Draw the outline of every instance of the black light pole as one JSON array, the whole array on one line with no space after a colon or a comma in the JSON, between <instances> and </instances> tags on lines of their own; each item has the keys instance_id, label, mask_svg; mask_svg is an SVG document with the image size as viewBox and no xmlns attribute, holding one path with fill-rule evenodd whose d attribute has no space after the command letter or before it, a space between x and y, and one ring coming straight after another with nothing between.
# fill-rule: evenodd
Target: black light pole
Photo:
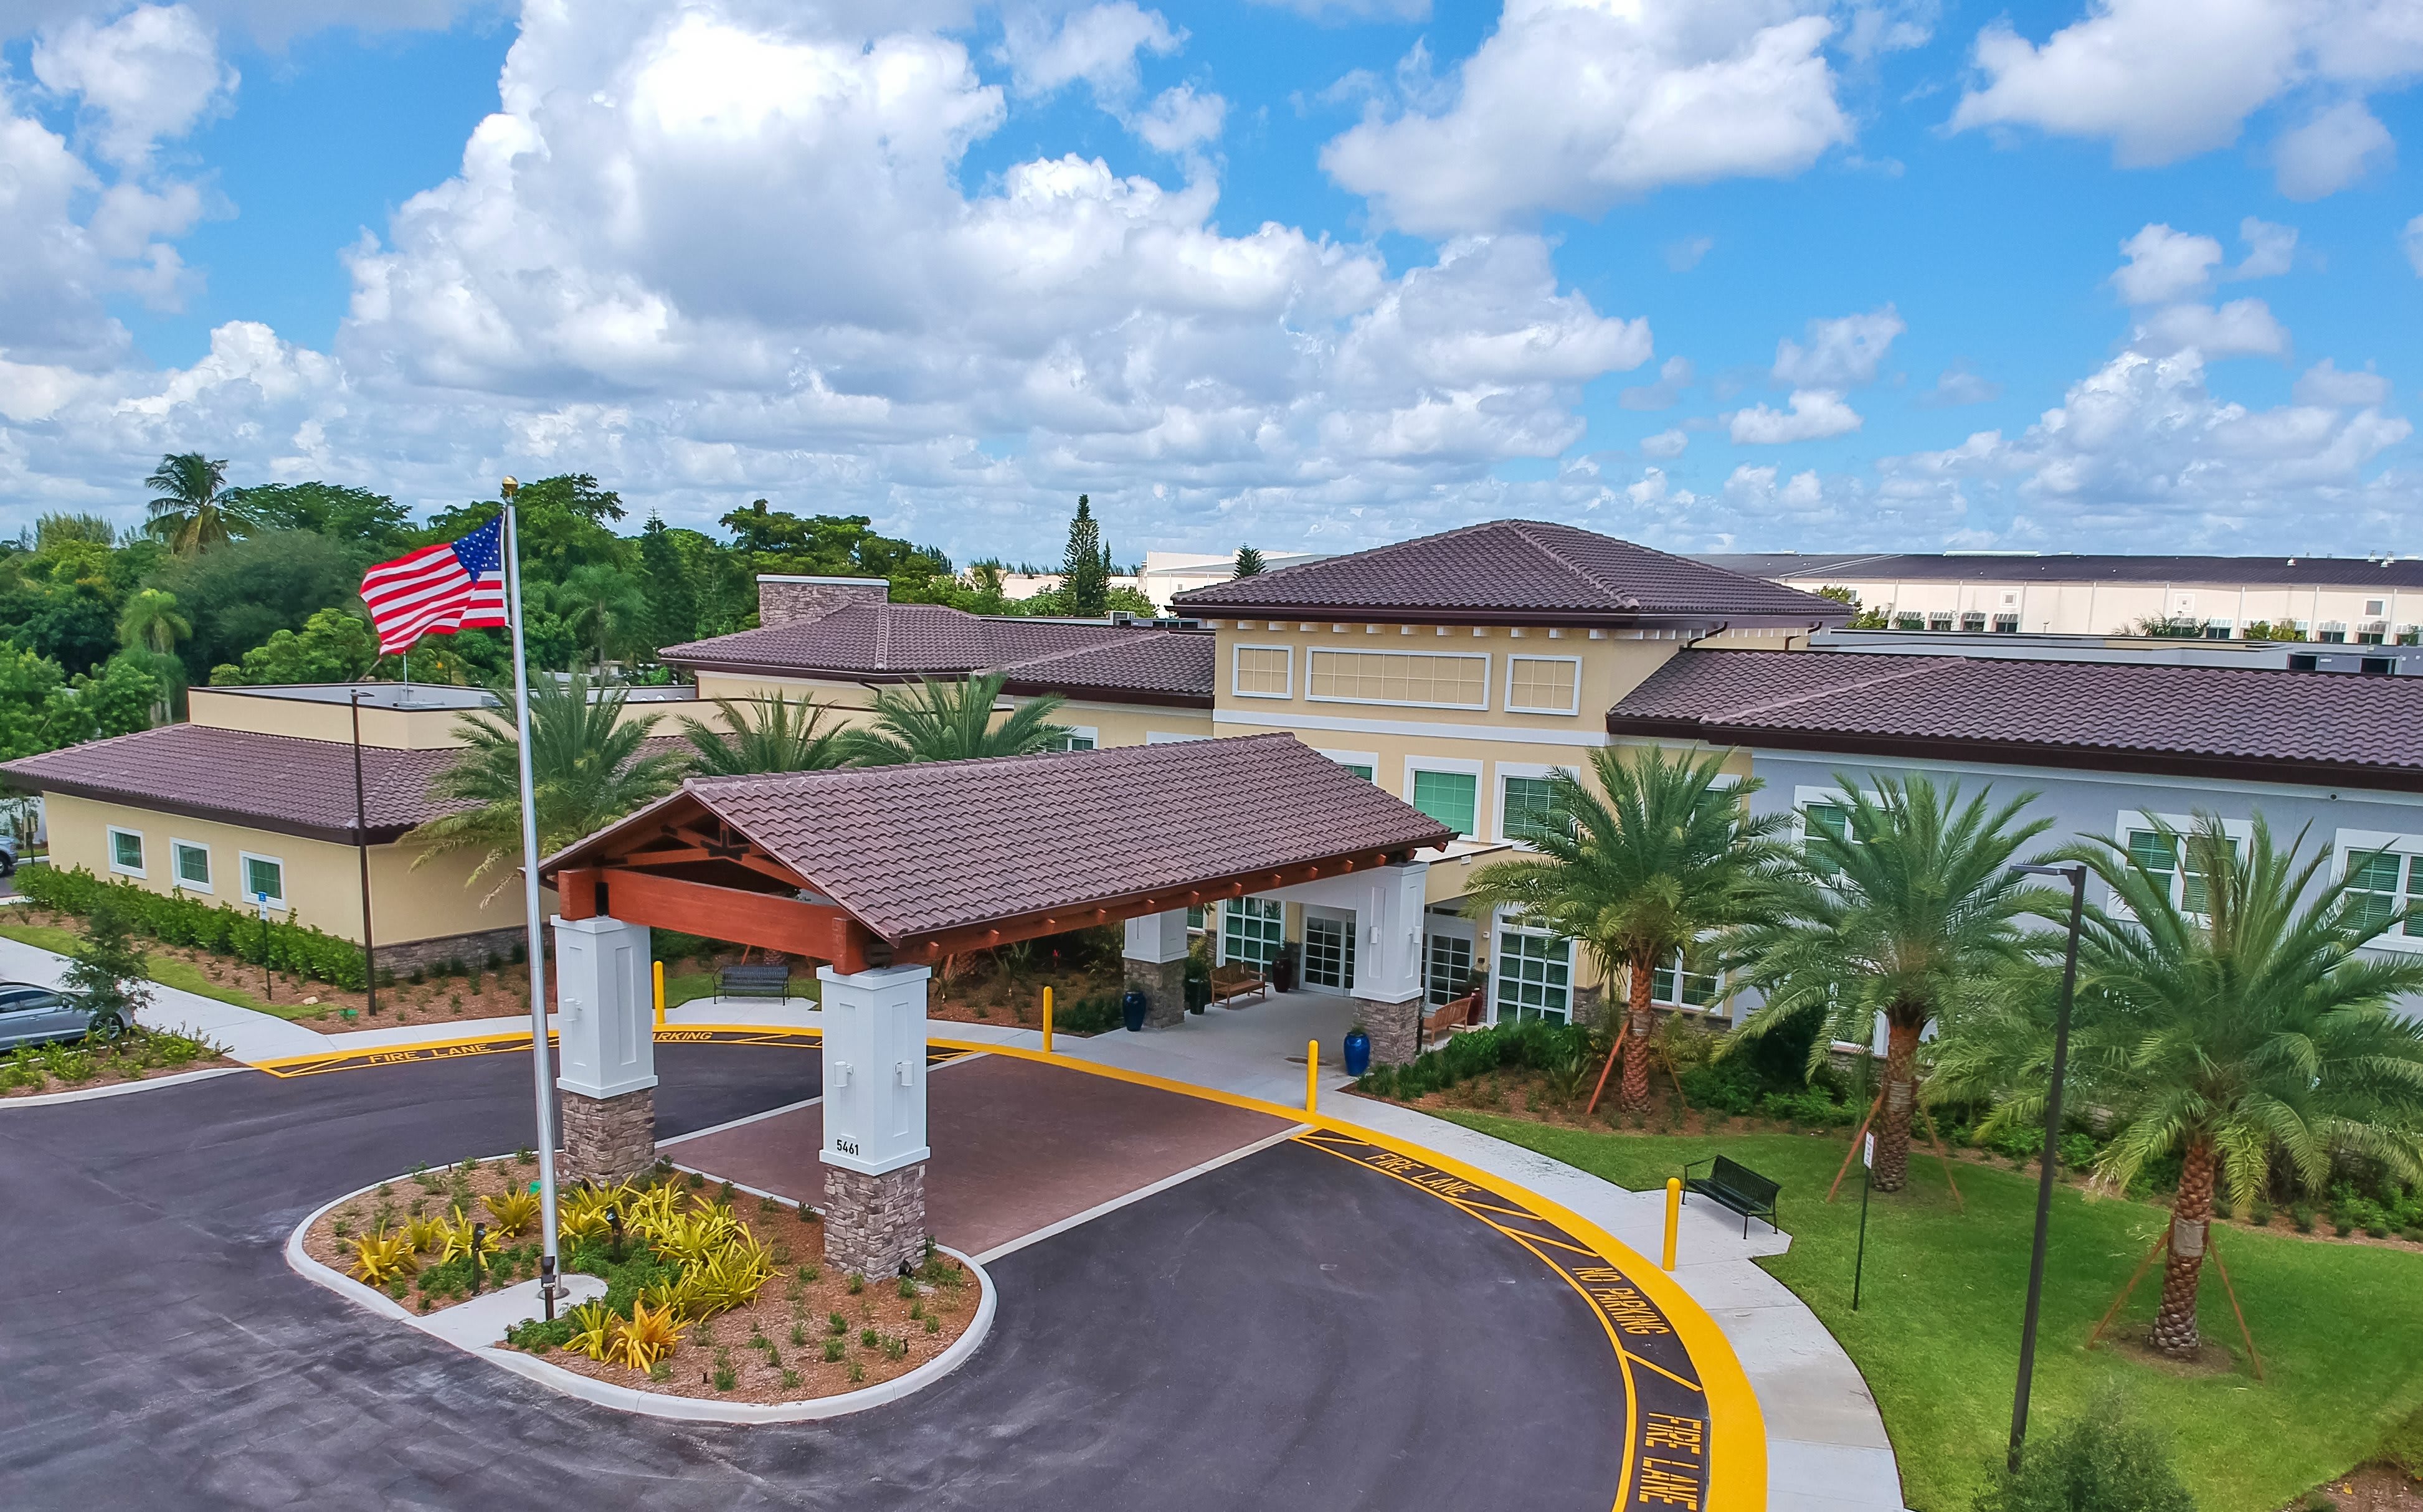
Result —
<instances>
[{"instance_id":1,"label":"black light pole","mask_svg":"<svg viewBox=\"0 0 2423 1512\"><path fill-rule=\"evenodd\" d=\"M2026 1428L2047 1247L2051 1205L2057 1173L2057 1151L2087 871L2083 863L2060 866L2032 865L2012 868L2014 874L2065 876L2069 881L2072 892L2067 950L2046 1113L2046 1123L2030 1269L2006 1468L2015 1475L2019 1471Z\"/></svg>"}]
</instances>

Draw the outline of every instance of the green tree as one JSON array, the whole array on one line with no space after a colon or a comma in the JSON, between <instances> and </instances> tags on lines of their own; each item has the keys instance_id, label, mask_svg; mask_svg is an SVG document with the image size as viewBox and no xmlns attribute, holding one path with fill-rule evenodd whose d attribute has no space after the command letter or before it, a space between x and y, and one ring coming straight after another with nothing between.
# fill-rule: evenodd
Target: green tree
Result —
<instances>
[{"instance_id":1,"label":"green tree","mask_svg":"<svg viewBox=\"0 0 2423 1512\"><path fill-rule=\"evenodd\" d=\"M652 514L640 535L640 554L647 601L649 647L652 653L663 647L690 641L698 636L700 614L698 596L689 565L673 532L659 517Z\"/></svg>"},{"instance_id":2,"label":"green tree","mask_svg":"<svg viewBox=\"0 0 2423 1512\"><path fill-rule=\"evenodd\" d=\"M1592 784L1562 772L1551 774L1551 820L1528 836L1537 857L1486 865L1471 879L1468 908L1478 917L1506 907L1562 937L1578 941L1600 966L1610 987L1621 971L1628 987L1622 1106L1637 1110L1648 1101L1653 973L1708 937L1761 921L1770 880L1788 865L1788 851L1774 839L1783 816L1752 816L1745 800L1761 786L1755 779L1725 785L1721 752L1692 759L1649 746L1626 758L1604 746L1591 750Z\"/></svg>"},{"instance_id":3,"label":"green tree","mask_svg":"<svg viewBox=\"0 0 2423 1512\"><path fill-rule=\"evenodd\" d=\"M78 711L76 739L101 738L150 729L164 710L168 691L166 681L144 652L120 652L95 673L77 675L71 685Z\"/></svg>"},{"instance_id":4,"label":"green tree","mask_svg":"<svg viewBox=\"0 0 2423 1512\"><path fill-rule=\"evenodd\" d=\"M193 630L180 651L192 680L206 681L213 667L241 663L245 652L265 643L277 629L301 630L315 611L357 604L361 565L356 553L335 541L309 531L261 531L243 540L171 562L154 574L149 585L173 594Z\"/></svg>"},{"instance_id":5,"label":"green tree","mask_svg":"<svg viewBox=\"0 0 2423 1512\"><path fill-rule=\"evenodd\" d=\"M115 525L103 517L88 513L49 513L40 517L35 525L33 544L36 551L50 551L64 543L71 541L97 545L106 549L119 545L119 533Z\"/></svg>"},{"instance_id":6,"label":"green tree","mask_svg":"<svg viewBox=\"0 0 2423 1512\"><path fill-rule=\"evenodd\" d=\"M868 765L1011 756L1042 750L1067 732L1050 721L1064 701L1054 695L1029 699L997 722L993 719L1005 678L990 672L958 682L924 681L906 688L887 688L877 691L872 725L850 732L847 749L854 760Z\"/></svg>"},{"instance_id":7,"label":"green tree","mask_svg":"<svg viewBox=\"0 0 2423 1512\"><path fill-rule=\"evenodd\" d=\"M1263 556L1259 550L1249 545L1243 545L1239 548L1234 559L1233 576L1240 579L1260 575L1265 569Z\"/></svg>"},{"instance_id":8,"label":"green tree","mask_svg":"<svg viewBox=\"0 0 2423 1512\"><path fill-rule=\"evenodd\" d=\"M2117 1394L2106 1394L2086 1410L2038 1434L2029 1446L2016 1476L1999 1457L1988 1468L1989 1484L1973 1499L1974 1512L2196 1512L2196 1504L2175 1470L2169 1444L2158 1432L2135 1420Z\"/></svg>"},{"instance_id":9,"label":"green tree","mask_svg":"<svg viewBox=\"0 0 2423 1512\"><path fill-rule=\"evenodd\" d=\"M515 498L520 560L532 584L559 582L576 567L594 563L627 569L637 564L635 544L615 535L610 526L626 514L617 493L599 487L595 477L584 473L554 476L521 486ZM495 501L475 501L435 514L425 534L432 541L458 539L497 517L499 506Z\"/></svg>"},{"instance_id":10,"label":"green tree","mask_svg":"<svg viewBox=\"0 0 2423 1512\"><path fill-rule=\"evenodd\" d=\"M593 667L601 666L644 636L652 608L638 578L609 564L591 562L576 567L547 593L548 607L588 654Z\"/></svg>"},{"instance_id":11,"label":"green tree","mask_svg":"<svg viewBox=\"0 0 2423 1512\"><path fill-rule=\"evenodd\" d=\"M1881 1013L1889 1036L1874 1173L1877 1190L1897 1190L1904 1185L1917 1090L1917 1053L1923 1031L1981 983L2025 965L2038 938L2021 921L2054 906L2048 891L2009 873L2020 848L2051 827L2050 819L2019 822L2034 793L1991 809L1987 788L1963 805L1957 783L1941 788L1921 774L1904 780L1878 776L1873 792L1841 776L1838 795L1813 808L1800 867L1775 878L1768 920L1737 934L1722 954L1743 984L1765 997L1737 1033L1754 1039L1810 1014L1822 1016L1812 1062L1835 1039L1866 1044Z\"/></svg>"},{"instance_id":12,"label":"green tree","mask_svg":"<svg viewBox=\"0 0 2423 1512\"><path fill-rule=\"evenodd\" d=\"M312 531L341 543L371 547L382 552L404 549L414 535L406 511L389 496L363 489L316 480L299 483L253 485L228 491L225 496L231 507L238 507L261 528Z\"/></svg>"},{"instance_id":13,"label":"green tree","mask_svg":"<svg viewBox=\"0 0 2423 1512\"><path fill-rule=\"evenodd\" d=\"M17 646L0 643L0 760L12 760L58 748L72 741L75 721L64 673L56 662Z\"/></svg>"},{"instance_id":14,"label":"green tree","mask_svg":"<svg viewBox=\"0 0 2423 1512\"><path fill-rule=\"evenodd\" d=\"M178 611L175 594L160 590L144 588L130 596L120 613L117 629L120 642L130 649L143 649L165 657L173 652L179 641L192 635L192 623Z\"/></svg>"},{"instance_id":15,"label":"green tree","mask_svg":"<svg viewBox=\"0 0 2423 1512\"><path fill-rule=\"evenodd\" d=\"M374 632L361 614L342 607L314 611L301 632L278 629L261 645L245 653L240 664L222 664L213 669L210 681L213 685L282 685L353 682L368 674L380 659Z\"/></svg>"},{"instance_id":16,"label":"green tree","mask_svg":"<svg viewBox=\"0 0 2423 1512\"><path fill-rule=\"evenodd\" d=\"M148 503L147 531L166 543L180 556L188 556L251 531L257 524L247 509L225 488L225 460L210 461L198 452L166 455L145 481L156 494Z\"/></svg>"},{"instance_id":17,"label":"green tree","mask_svg":"<svg viewBox=\"0 0 2423 1512\"><path fill-rule=\"evenodd\" d=\"M2217 816L2201 812L2184 835L2158 826L2163 844L2144 854L2096 836L2064 851L2108 884L2114 906L2088 906L2083 927L2073 1062L2080 1103L2110 1110L2114 1133L2093 1168L2097 1186L2124 1191L2154 1162L2175 1157L2181 1162L2153 1345L2165 1353L2193 1357L2199 1347L2196 1299L2217 1186L2238 1205L2265 1194L2276 1164L2312 1190L2324 1186L2336 1160L2364 1160L2402 1185L2423 1181L2423 1025L2395 1011L2393 1000L2423 989L2423 960L2359 953L2405 917L2349 890L2360 868L2333 882L2331 846L2279 845L2259 811L2243 841L2234 841ZM1980 1135L2042 1120L2042 1083L2006 1095Z\"/></svg>"},{"instance_id":18,"label":"green tree","mask_svg":"<svg viewBox=\"0 0 2423 1512\"><path fill-rule=\"evenodd\" d=\"M62 974L62 985L79 996L94 1016L94 1032L103 1038L115 1038L134 1025L137 1010L150 1004L152 996L149 962L117 904L104 896L87 918L85 937L72 950L71 962Z\"/></svg>"},{"instance_id":19,"label":"green tree","mask_svg":"<svg viewBox=\"0 0 2423 1512\"><path fill-rule=\"evenodd\" d=\"M847 764L850 743L847 731L824 724L826 710L810 699L795 702L779 698L740 701L719 699L712 701L723 718L721 730L689 717L681 720L685 739L693 747L692 766L702 775L725 776L822 770Z\"/></svg>"},{"instance_id":20,"label":"green tree","mask_svg":"<svg viewBox=\"0 0 2423 1512\"><path fill-rule=\"evenodd\" d=\"M535 827L543 855L612 823L673 789L678 782L683 759L673 751L646 751L646 724L623 719L626 696L619 689L596 689L585 676L538 678L531 686L531 715ZM426 848L415 866L441 855L470 850L478 856L468 885L494 879L490 898L511 882L520 858L519 741L508 713L483 709L457 721L464 746L458 757L432 782L433 794L466 807L419 826L404 838ZM503 689L499 696L509 710L512 693Z\"/></svg>"},{"instance_id":21,"label":"green tree","mask_svg":"<svg viewBox=\"0 0 2423 1512\"><path fill-rule=\"evenodd\" d=\"M1099 525L1091 513L1088 496L1080 495L1069 528L1063 566L1063 584L1059 591L1068 614L1083 618L1098 618L1106 612L1110 573L1107 548L1101 543Z\"/></svg>"}]
</instances>

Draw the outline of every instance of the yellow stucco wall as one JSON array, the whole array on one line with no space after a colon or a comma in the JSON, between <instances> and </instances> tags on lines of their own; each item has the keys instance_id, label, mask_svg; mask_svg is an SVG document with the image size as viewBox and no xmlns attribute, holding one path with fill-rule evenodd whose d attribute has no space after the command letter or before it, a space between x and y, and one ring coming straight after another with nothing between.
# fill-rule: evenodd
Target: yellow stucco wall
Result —
<instances>
[{"instance_id":1,"label":"yellow stucco wall","mask_svg":"<svg viewBox=\"0 0 2423 1512\"><path fill-rule=\"evenodd\" d=\"M352 710L346 704L276 696L267 693L199 687L190 690L189 717L195 725L348 744L353 740ZM365 746L404 749L440 749L460 747L464 710L397 710L366 708L361 711L360 734ZM622 723L646 722L654 734L679 734L681 717L688 715L714 725L721 720L713 705L693 701L626 702Z\"/></svg>"}]
</instances>

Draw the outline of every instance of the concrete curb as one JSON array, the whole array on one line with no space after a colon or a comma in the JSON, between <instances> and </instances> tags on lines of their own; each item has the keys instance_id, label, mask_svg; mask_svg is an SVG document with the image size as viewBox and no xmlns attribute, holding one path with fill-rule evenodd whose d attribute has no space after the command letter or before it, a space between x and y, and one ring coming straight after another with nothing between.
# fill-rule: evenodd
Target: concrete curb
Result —
<instances>
[{"instance_id":1,"label":"concrete curb","mask_svg":"<svg viewBox=\"0 0 2423 1512\"><path fill-rule=\"evenodd\" d=\"M29 1096L0 1098L0 1108L52 1106L116 1096L189 1083L251 1070L249 1065L203 1068L174 1075L58 1093L41 1094Z\"/></svg>"},{"instance_id":2,"label":"concrete curb","mask_svg":"<svg viewBox=\"0 0 2423 1512\"><path fill-rule=\"evenodd\" d=\"M621 1411L678 1421L752 1425L817 1421L849 1415L901 1399L943 1378L969 1360L988 1336L996 1313L998 1292L988 1272L970 1256L946 1247L936 1248L965 1265L977 1281L980 1293L976 1314L964 1333L938 1357L894 1379L834 1396L786 1404L727 1403L646 1392L593 1379L517 1350L464 1344L429 1326L428 1319L392 1300L389 1297L310 1257L303 1249L303 1237L320 1218L337 1206L375 1191L377 1182L333 1199L309 1214L291 1234L284 1250L290 1269L372 1314L405 1324L490 1363L562 1394Z\"/></svg>"}]
</instances>

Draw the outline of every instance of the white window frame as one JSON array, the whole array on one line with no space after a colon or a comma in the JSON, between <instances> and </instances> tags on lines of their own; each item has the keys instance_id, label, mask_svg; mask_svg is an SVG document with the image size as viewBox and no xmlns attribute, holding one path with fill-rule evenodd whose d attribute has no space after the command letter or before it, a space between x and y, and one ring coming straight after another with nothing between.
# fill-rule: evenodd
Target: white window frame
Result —
<instances>
[{"instance_id":1,"label":"white window frame","mask_svg":"<svg viewBox=\"0 0 2423 1512\"><path fill-rule=\"evenodd\" d=\"M1294 645L1289 644L1239 642L1231 647L1231 697L1289 701L1294 698ZM1259 651L1279 651L1287 657L1286 690L1277 693L1243 690L1239 683L1239 654L1248 649Z\"/></svg>"},{"instance_id":2,"label":"white window frame","mask_svg":"<svg viewBox=\"0 0 2423 1512\"><path fill-rule=\"evenodd\" d=\"M1048 748L1063 752L1075 749L1100 749L1100 732L1098 726L1064 726L1065 735L1054 738L1060 740L1082 739L1087 743L1083 748L1066 744L1055 745Z\"/></svg>"},{"instance_id":3,"label":"white window frame","mask_svg":"<svg viewBox=\"0 0 2423 1512\"><path fill-rule=\"evenodd\" d=\"M1581 657L1525 654L1509 654L1504 698L1505 712L1567 716L1579 714L1582 676ZM1520 662L1560 663L1570 665L1574 669L1574 697L1571 706L1562 708L1518 704L1513 701L1513 689L1515 685L1514 666Z\"/></svg>"},{"instance_id":4,"label":"white window frame","mask_svg":"<svg viewBox=\"0 0 2423 1512\"><path fill-rule=\"evenodd\" d=\"M1497 840L1528 847L1528 842L1505 832L1505 818L1508 809L1505 793L1505 783L1508 779L1544 780L1560 772L1578 780L1578 769L1570 765L1504 762L1496 763L1496 776L1493 795L1495 809L1493 829ZM1407 791L1410 799L1410 778Z\"/></svg>"},{"instance_id":5,"label":"white window frame","mask_svg":"<svg viewBox=\"0 0 2423 1512\"><path fill-rule=\"evenodd\" d=\"M2333 882L2343 882L2347 877L2352 857L2387 851L2404 858L2423 858L2423 836L2380 831L2341 828L2334 837L2335 865L2332 874ZM2380 935L2366 948L2407 953L2423 953L2423 939L2401 932ZM2401 872L2415 863L2410 859L2401 861Z\"/></svg>"},{"instance_id":6,"label":"white window frame","mask_svg":"<svg viewBox=\"0 0 2423 1512\"><path fill-rule=\"evenodd\" d=\"M1468 775L1474 779L1475 815L1473 830L1459 838L1477 839L1491 832L1495 815L1485 811L1489 794L1484 763L1477 760L1427 756L1411 756L1404 759L1402 795L1409 806L1414 800L1416 773L1422 772L1448 775Z\"/></svg>"},{"instance_id":7,"label":"white window frame","mask_svg":"<svg viewBox=\"0 0 2423 1512\"><path fill-rule=\"evenodd\" d=\"M1146 744L1149 746L1157 746L1193 742L1212 738L1209 735L1166 732L1148 731Z\"/></svg>"},{"instance_id":8,"label":"white window frame","mask_svg":"<svg viewBox=\"0 0 2423 1512\"><path fill-rule=\"evenodd\" d=\"M142 831L113 825L106 827L105 840L108 847L107 858L108 870L114 874L148 880L148 843ZM138 852L143 858L143 863L131 867L124 865L119 858L118 840L122 836L131 838L135 842Z\"/></svg>"},{"instance_id":9,"label":"white window frame","mask_svg":"<svg viewBox=\"0 0 2423 1512\"><path fill-rule=\"evenodd\" d=\"M1319 754L1343 766L1366 768L1375 784L1380 767L1380 758L1377 752L1322 748L1316 748Z\"/></svg>"},{"instance_id":10,"label":"white window frame","mask_svg":"<svg viewBox=\"0 0 2423 1512\"><path fill-rule=\"evenodd\" d=\"M1311 688L1311 662L1308 654L1305 696L1306 701L1357 705L1448 709L1484 713L1490 709L1492 656L1489 653L1467 653L1445 651L1376 651L1354 648L1313 647L1313 654L1391 655L1402 655L1473 660L1482 663L1479 701L1471 703L1425 701L1370 699L1314 694Z\"/></svg>"},{"instance_id":11,"label":"white window frame","mask_svg":"<svg viewBox=\"0 0 2423 1512\"><path fill-rule=\"evenodd\" d=\"M2159 813L2144 811L2120 811L2112 838L2117 843L2121 858L2130 856L2129 836L2130 830L2152 830L2164 826L2178 833L2182 853L2172 877L2171 901L2187 918L2201 919L2205 915L2186 912L2184 907L2185 845L2196 824L2195 816L2188 814ZM2252 837L2252 822L2246 819L2223 818L2223 830L2234 844L2242 848ZM2108 910L2116 918L2133 920L2134 916L2115 891L2106 887Z\"/></svg>"},{"instance_id":12,"label":"white window frame","mask_svg":"<svg viewBox=\"0 0 2423 1512\"><path fill-rule=\"evenodd\" d=\"M213 892L215 872L211 859L211 848L205 843L172 837L170 841L171 874L169 879L173 888L186 891L209 894ZM205 880L197 883L185 876L182 863L185 851L200 851L204 859Z\"/></svg>"},{"instance_id":13,"label":"white window frame","mask_svg":"<svg viewBox=\"0 0 2423 1512\"><path fill-rule=\"evenodd\" d=\"M1672 977L1677 996L1669 998L1656 997L1655 989L1655 978L1657 968L1652 969L1652 1002L1657 1006L1711 1017L1730 1017L1729 1000L1731 994L1726 973L1721 969L1688 974L1704 975L1713 982L1712 1000L1705 1004L1693 1004L1680 1000L1682 977L1686 974L1683 967L1686 952L1677 950L1672 960L1663 968Z\"/></svg>"},{"instance_id":14,"label":"white window frame","mask_svg":"<svg viewBox=\"0 0 2423 1512\"><path fill-rule=\"evenodd\" d=\"M1510 932L1554 942L1559 938L1552 931L1526 922L1522 915L1512 910L1500 909L1492 912L1489 944L1489 984L1488 1022L1493 1026L1501 1022L1499 1008L1507 968L1502 948L1504 936ZM1565 939L1566 1004L1560 1023L1572 1024L1579 988L1576 972L1578 954L1575 940Z\"/></svg>"},{"instance_id":15,"label":"white window frame","mask_svg":"<svg viewBox=\"0 0 2423 1512\"><path fill-rule=\"evenodd\" d=\"M257 860L276 866L278 870L280 891L269 899L268 907L275 912L290 912L287 896L284 891L286 863L281 857L239 850L238 880L244 904L248 906L259 907L250 886L249 862Z\"/></svg>"}]
</instances>

